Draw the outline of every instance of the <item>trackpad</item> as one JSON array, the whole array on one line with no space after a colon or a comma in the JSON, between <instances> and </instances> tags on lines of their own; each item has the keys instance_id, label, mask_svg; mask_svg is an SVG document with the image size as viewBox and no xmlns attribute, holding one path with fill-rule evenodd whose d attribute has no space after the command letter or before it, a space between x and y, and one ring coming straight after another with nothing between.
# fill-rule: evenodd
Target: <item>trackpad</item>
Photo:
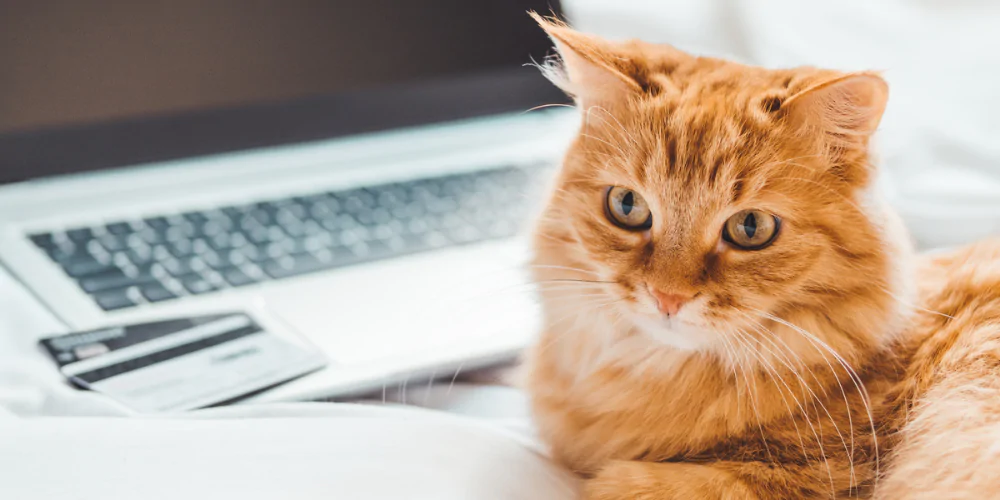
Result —
<instances>
[{"instance_id":1,"label":"trackpad","mask_svg":"<svg viewBox=\"0 0 1000 500\"><path fill-rule=\"evenodd\" d=\"M488 337L495 341L498 335L517 337L525 343L537 330L538 310L525 266L527 254L521 245L509 243L494 243L385 261L288 282L265 295L268 307L319 347L338 364L353 364L399 356L419 355Z\"/></svg>"}]
</instances>

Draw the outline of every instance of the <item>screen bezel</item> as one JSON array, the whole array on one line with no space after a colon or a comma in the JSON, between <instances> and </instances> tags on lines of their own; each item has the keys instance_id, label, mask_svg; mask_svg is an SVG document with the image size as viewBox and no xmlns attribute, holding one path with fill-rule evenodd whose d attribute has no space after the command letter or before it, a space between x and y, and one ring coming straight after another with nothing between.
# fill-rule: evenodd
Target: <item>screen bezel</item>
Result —
<instances>
[{"instance_id":1,"label":"screen bezel","mask_svg":"<svg viewBox=\"0 0 1000 500\"><path fill-rule=\"evenodd\" d=\"M544 104L569 102L566 96L542 77L536 67L524 66L434 80L366 89L281 102L259 103L243 106L201 110L179 114L118 120L56 128L0 134L0 185L38 178L116 168L132 165L287 144L321 140L391 129L527 110ZM546 9L558 16L558 2L546 2Z\"/></svg>"}]
</instances>

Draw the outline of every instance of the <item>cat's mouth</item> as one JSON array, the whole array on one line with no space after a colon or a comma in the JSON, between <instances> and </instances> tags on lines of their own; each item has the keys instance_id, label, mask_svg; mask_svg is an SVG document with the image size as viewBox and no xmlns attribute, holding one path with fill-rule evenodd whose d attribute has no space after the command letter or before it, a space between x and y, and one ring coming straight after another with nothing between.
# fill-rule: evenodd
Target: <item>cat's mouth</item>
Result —
<instances>
[{"instance_id":1,"label":"cat's mouth","mask_svg":"<svg viewBox=\"0 0 1000 500\"><path fill-rule=\"evenodd\" d=\"M702 326L677 316L671 317L660 314L634 313L633 322L638 329L655 341L680 349L689 350L699 350L707 346L715 336L714 333Z\"/></svg>"}]
</instances>

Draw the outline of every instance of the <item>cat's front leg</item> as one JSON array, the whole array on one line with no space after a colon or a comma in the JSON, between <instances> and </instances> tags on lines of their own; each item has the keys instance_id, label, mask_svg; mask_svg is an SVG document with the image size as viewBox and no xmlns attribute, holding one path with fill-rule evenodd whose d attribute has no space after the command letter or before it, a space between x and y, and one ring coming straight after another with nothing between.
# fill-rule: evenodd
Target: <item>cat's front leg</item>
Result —
<instances>
[{"instance_id":1,"label":"cat's front leg","mask_svg":"<svg viewBox=\"0 0 1000 500\"><path fill-rule=\"evenodd\" d=\"M729 471L706 464L642 462L638 461L612 461L605 466L592 478L587 480L584 487L584 498L588 500L670 500L691 499L740 500L759 499Z\"/></svg>"}]
</instances>

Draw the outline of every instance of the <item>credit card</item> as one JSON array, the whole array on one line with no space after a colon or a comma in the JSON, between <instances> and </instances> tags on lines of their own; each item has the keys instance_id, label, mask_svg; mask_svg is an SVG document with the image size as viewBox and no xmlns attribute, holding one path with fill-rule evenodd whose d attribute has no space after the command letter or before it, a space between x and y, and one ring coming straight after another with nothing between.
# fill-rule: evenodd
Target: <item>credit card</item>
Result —
<instances>
[{"instance_id":1,"label":"credit card","mask_svg":"<svg viewBox=\"0 0 1000 500\"><path fill-rule=\"evenodd\" d=\"M76 386L105 394L126 406L142 413L177 412L210 406L237 399L315 371L326 365L326 359L315 349L268 330L250 315L243 313L229 313L116 326L78 332L42 339L40 343L56 362L61 372Z\"/></svg>"}]
</instances>

